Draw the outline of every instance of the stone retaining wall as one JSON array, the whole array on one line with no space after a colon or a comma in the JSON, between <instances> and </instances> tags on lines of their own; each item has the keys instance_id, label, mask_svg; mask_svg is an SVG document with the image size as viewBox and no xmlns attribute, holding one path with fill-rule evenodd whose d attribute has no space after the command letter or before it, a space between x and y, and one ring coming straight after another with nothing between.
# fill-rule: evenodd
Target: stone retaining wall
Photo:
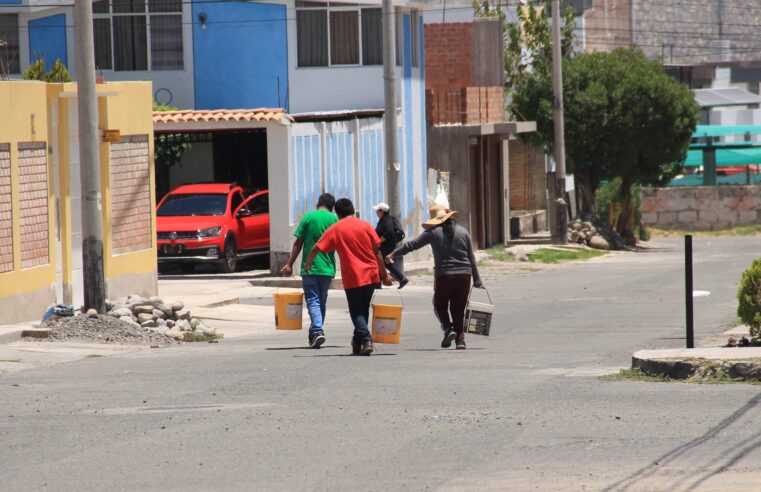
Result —
<instances>
[{"instance_id":1,"label":"stone retaining wall","mask_svg":"<svg viewBox=\"0 0 761 492\"><path fill-rule=\"evenodd\" d=\"M761 223L761 186L722 186L707 186L664 188L643 188L641 198L642 221L645 225L663 229L711 230L737 226Z\"/></svg>"}]
</instances>

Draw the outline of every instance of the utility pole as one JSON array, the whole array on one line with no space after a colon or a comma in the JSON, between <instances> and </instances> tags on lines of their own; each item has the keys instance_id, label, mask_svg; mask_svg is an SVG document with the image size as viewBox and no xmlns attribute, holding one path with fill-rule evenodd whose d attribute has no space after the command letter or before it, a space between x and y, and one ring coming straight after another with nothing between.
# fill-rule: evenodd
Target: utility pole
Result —
<instances>
[{"instance_id":1,"label":"utility pole","mask_svg":"<svg viewBox=\"0 0 761 492\"><path fill-rule=\"evenodd\" d=\"M94 309L100 314L105 314L105 284L103 266L103 238L101 204L98 116L95 71L92 0L75 0L74 18L76 31L75 42L76 49L80 171L82 194L84 301L85 309Z\"/></svg>"},{"instance_id":2,"label":"utility pole","mask_svg":"<svg viewBox=\"0 0 761 492\"><path fill-rule=\"evenodd\" d=\"M561 244L567 244L567 229L568 225L567 206L565 199L565 177L566 173L565 162L564 133L563 86L562 75L562 51L560 31L560 0L552 0L552 54L554 106L554 157L556 172L556 194L554 202L555 216L554 226L552 233L553 242Z\"/></svg>"},{"instance_id":3,"label":"utility pole","mask_svg":"<svg viewBox=\"0 0 761 492\"><path fill-rule=\"evenodd\" d=\"M384 132L386 179L387 198L392 214L401 220L401 206L399 188L400 165L398 158L397 119L396 102L395 67L396 56L395 43L396 32L395 27L396 18L391 0L382 0L383 55L384 79ZM401 257L397 261L398 268L403 271L403 261Z\"/></svg>"}]
</instances>

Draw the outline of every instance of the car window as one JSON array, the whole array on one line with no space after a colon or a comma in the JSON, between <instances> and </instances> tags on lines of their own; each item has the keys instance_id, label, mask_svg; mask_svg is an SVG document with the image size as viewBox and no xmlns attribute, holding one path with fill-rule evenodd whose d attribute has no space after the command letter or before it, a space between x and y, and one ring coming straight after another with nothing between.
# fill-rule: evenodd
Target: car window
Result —
<instances>
[{"instance_id":1,"label":"car window","mask_svg":"<svg viewBox=\"0 0 761 492\"><path fill-rule=\"evenodd\" d=\"M239 192L241 191L237 191L233 194L231 208L231 212L234 212L243 201L244 200L242 194Z\"/></svg>"},{"instance_id":2,"label":"car window","mask_svg":"<svg viewBox=\"0 0 761 492\"><path fill-rule=\"evenodd\" d=\"M248 204L248 208L252 211L253 215L259 215L269 213L268 194L266 193L252 199Z\"/></svg>"},{"instance_id":3,"label":"car window","mask_svg":"<svg viewBox=\"0 0 761 492\"><path fill-rule=\"evenodd\" d=\"M170 194L157 211L157 216L213 216L224 215L227 208L227 194Z\"/></svg>"}]
</instances>

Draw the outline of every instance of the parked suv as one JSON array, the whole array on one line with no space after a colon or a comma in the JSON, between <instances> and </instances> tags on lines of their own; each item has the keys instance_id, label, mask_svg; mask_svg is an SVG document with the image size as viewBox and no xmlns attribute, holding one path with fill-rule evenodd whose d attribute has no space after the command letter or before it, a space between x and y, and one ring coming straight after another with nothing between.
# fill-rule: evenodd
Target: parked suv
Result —
<instances>
[{"instance_id":1,"label":"parked suv","mask_svg":"<svg viewBox=\"0 0 761 492\"><path fill-rule=\"evenodd\" d=\"M191 268L200 263L215 263L225 273L235 272L238 258L267 254L270 250L268 190L260 191L245 198L244 189L236 184L203 183L179 186L166 195L159 203L157 209L157 238L159 263L178 263L182 266Z\"/></svg>"}]
</instances>

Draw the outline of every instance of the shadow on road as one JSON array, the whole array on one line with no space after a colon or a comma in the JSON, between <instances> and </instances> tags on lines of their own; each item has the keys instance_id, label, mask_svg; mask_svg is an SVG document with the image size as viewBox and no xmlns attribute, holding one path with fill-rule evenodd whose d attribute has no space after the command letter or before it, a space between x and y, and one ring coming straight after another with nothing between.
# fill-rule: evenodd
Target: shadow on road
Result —
<instances>
[{"instance_id":1,"label":"shadow on road","mask_svg":"<svg viewBox=\"0 0 761 492\"><path fill-rule=\"evenodd\" d=\"M324 357L356 357L361 358L367 356L356 355L349 353L344 354L325 354L303 355L296 355L292 356L301 358L306 357L311 357L315 358ZM381 356L394 356L398 354L394 353L382 353L374 352L371 357L375 358Z\"/></svg>"},{"instance_id":2,"label":"shadow on road","mask_svg":"<svg viewBox=\"0 0 761 492\"><path fill-rule=\"evenodd\" d=\"M270 351L276 351L297 350L317 350L319 349L312 349L307 346L298 346L294 347L266 347L265 350ZM323 345L319 350L323 349L328 348L342 348L345 346Z\"/></svg>"},{"instance_id":3,"label":"shadow on road","mask_svg":"<svg viewBox=\"0 0 761 492\"><path fill-rule=\"evenodd\" d=\"M625 491L659 472L661 468L673 462L688 452L706 443L737 421L761 402L761 393L758 393L744 405L701 436L692 440L655 459L653 463L614 483L604 489L606 491ZM719 463L725 455L731 454L724 462L724 464L713 470L705 472L696 480L689 484L685 490L693 490L713 476L725 471L728 467L739 462L742 458L761 446L761 431L737 444L732 444L735 448L741 446L745 446L735 453L724 453L714 460ZM677 483L672 486L666 487L662 490L674 490L683 483Z\"/></svg>"}]
</instances>

